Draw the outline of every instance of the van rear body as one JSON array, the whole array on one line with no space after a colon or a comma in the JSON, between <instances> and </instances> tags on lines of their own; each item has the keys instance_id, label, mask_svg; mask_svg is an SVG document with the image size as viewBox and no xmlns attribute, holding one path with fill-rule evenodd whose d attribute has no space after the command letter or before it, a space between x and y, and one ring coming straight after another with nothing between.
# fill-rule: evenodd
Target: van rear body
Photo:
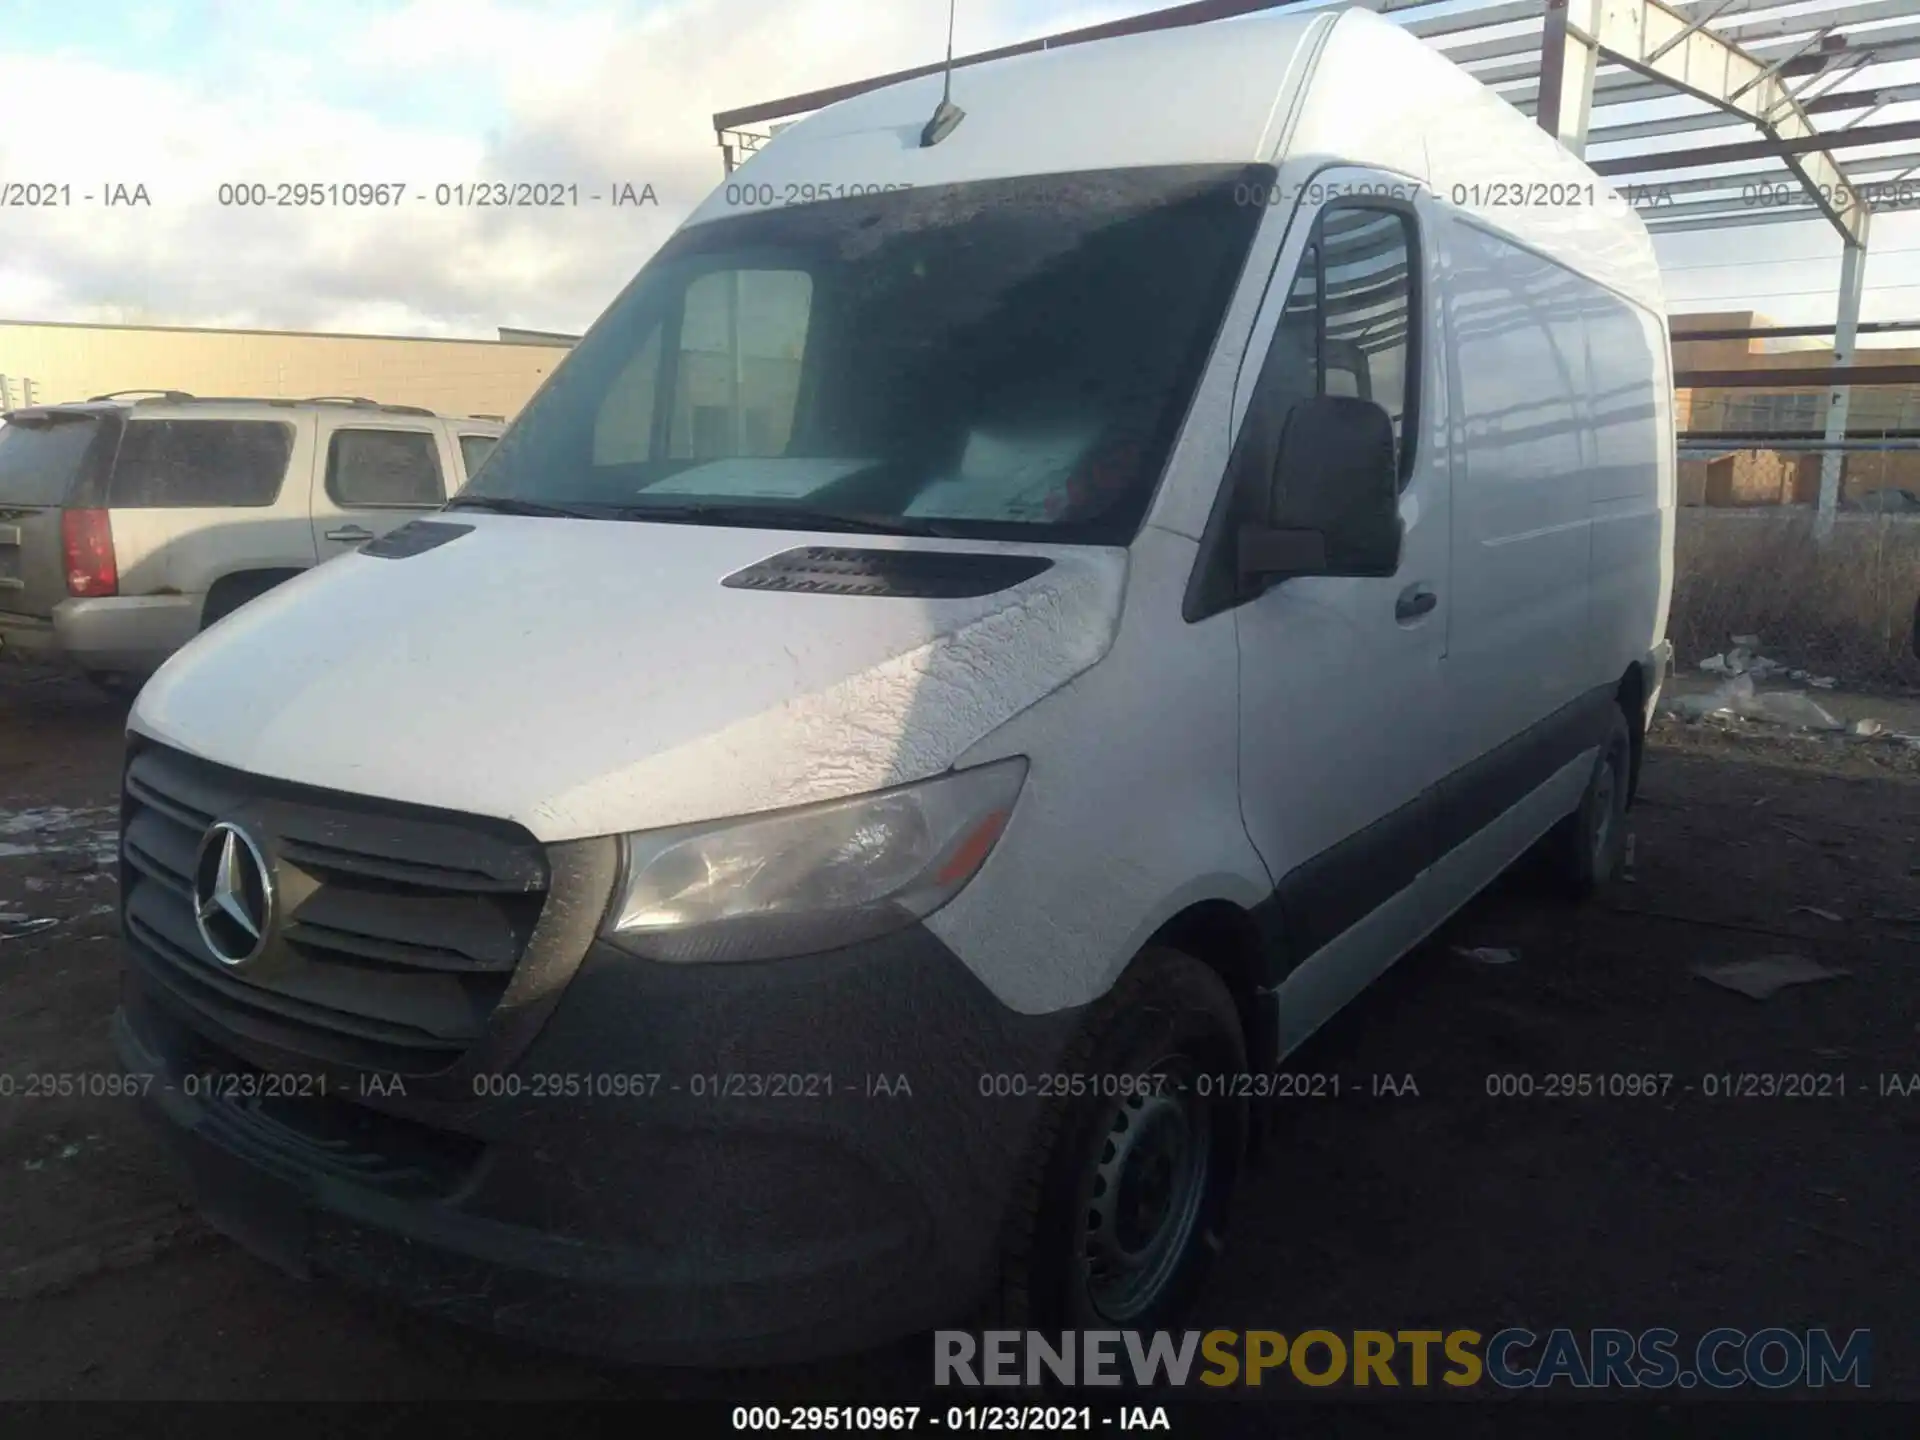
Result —
<instances>
[{"instance_id":1,"label":"van rear body","mask_svg":"<svg viewBox=\"0 0 1920 1440\"><path fill-rule=\"evenodd\" d=\"M565 360L450 506L262 598L163 668L130 716L122 866L128 981L115 1032L215 1223L295 1273L339 1274L484 1326L630 1359L719 1364L840 1352L987 1311L1036 1327L1155 1328L1189 1306L1220 1239L1262 1075L1525 851L1541 845L1576 893L1607 882L1665 663L1674 497L1671 381L1658 273L1643 226L1610 188L1495 96L1394 25L1361 12L1242 19L1015 58L956 75L957 127L922 146L938 77L857 96L786 129L701 206Z\"/></svg>"}]
</instances>

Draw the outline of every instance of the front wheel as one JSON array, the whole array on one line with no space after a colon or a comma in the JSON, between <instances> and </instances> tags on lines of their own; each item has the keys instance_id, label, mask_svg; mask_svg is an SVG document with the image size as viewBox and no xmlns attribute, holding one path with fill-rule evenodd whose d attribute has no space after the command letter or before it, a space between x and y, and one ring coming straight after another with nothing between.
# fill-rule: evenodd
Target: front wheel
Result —
<instances>
[{"instance_id":1,"label":"front wheel","mask_svg":"<svg viewBox=\"0 0 1920 1440\"><path fill-rule=\"evenodd\" d=\"M1057 1101L1039 1125L1039 1138L1009 1223L997 1317L1027 1329L1171 1328L1193 1300L1223 1239L1228 1205L1247 1145L1247 1102L1221 1081L1246 1069L1245 1041L1235 1003L1221 979L1200 961L1180 951L1158 947L1144 952L1094 1013L1060 1069L1088 1079L1087 1093Z\"/></svg>"}]
</instances>

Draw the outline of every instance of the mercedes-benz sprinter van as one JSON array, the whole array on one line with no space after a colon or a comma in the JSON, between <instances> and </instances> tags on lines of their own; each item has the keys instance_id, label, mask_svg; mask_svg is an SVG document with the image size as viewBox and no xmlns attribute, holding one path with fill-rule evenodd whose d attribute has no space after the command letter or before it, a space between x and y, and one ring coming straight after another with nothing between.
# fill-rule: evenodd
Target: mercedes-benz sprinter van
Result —
<instances>
[{"instance_id":1,"label":"mercedes-benz sprinter van","mask_svg":"<svg viewBox=\"0 0 1920 1440\"><path fill-rule=\"evenodd\" d=\"M938 76L850 98L788 128L709 197L609 307L446 508L265 595L187 646L147 685L129 719L121 870L128 981L115 1029L214 1223L295 1272L341 1275L495 1329L637 1359L713 1363L819 1355L985 1314L1037 1328L1164 1326L1189 1305L1220 1236L1264 1074L1522 853L1542 844L1575 891L1608 879L1664 664L1674 500L1671 382L1660 282L1644 226L1603 181L1485 88L1389 22L1358 12L1237 19L964 68L940 124Z\"/></svg>"}]
</instances>

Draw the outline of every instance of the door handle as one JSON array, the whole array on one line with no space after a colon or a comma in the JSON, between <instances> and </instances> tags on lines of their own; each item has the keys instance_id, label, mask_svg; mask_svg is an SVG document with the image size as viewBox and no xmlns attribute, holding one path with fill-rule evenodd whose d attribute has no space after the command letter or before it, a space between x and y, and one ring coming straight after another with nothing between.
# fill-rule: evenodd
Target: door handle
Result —
<instances>
[{"instance_id":1,"label":"door handle","mask_svg":"<svg viewBox=\"0 0 1920 1440\"><path fill-rule=\"evenodd\" d=\"M354 543L369 541L374 538L372 532L357 525L352 524L325 532L325 538L331 541Z\"/></svg>"},{"instance_id":2,"label":"door handle","mask_svg":"<svg viewBox=\"0 0 1920 1440\"><path fill-rule=\"evenodd\" d=\"M1397 597L1395 610L1396 620L1402 623L1416 619L1431 612L1437 607L1438 598L1435 592L1423 584L1416 584L1408 587Z\"/></svg>"}]
</instances>

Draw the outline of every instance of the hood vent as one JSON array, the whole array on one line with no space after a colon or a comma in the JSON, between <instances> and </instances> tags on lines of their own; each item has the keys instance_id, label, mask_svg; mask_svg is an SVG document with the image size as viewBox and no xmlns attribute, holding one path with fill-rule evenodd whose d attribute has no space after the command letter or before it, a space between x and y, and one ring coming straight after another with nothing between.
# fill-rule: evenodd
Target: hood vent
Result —
<instances>
[{"instance_id":1,"label":"hood vent","mask_svg":"<svg viewBox=\"0 0 1920 1440\"><path fill-rule=\"evenodd\" d=\"M1011 588L1049 569L1053 562L1045 557L1011 554L905 550L868 550L818 546L796 548L769 558L725 578L725 587L762 591L893 598L944 599L976 598Z\"/></svg>"},{"instance_id":2,"label":"hood vent","mask_svg":"<svg viewBox=\"0 0 1920 1440\"><path fill-rule=\"evenodd\" d=\"M440 521L414 520L361 547L359 554L380 558L406 558L426 552L472 531L474 526Z\"/></svg>"}]
</instances>

